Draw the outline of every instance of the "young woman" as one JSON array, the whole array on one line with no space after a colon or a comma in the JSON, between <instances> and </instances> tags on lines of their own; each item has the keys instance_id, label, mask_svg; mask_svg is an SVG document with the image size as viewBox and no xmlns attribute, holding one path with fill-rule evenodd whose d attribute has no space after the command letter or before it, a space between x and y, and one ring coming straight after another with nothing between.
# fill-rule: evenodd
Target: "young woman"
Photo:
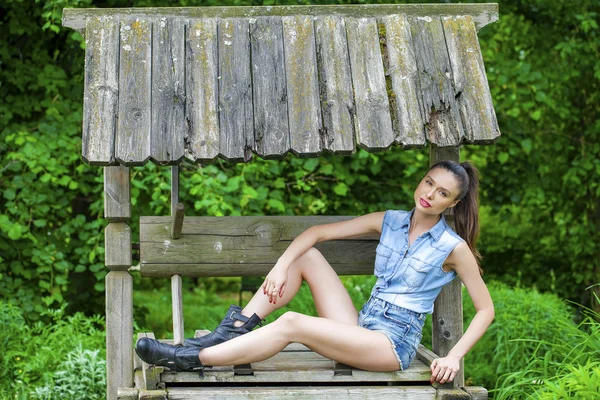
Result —
<instances>
[{"instance_id":1,"label":"young woman","mask_svg":"<svg viewBox=\"0 0 600 400\"><path fill-rule=\"evenodd\" d=\"M261 288L244 309L233 306L217 329L206 337L186 340L184 346L172 346L147 338L140 339L136 345L136 353L147 363L182 370L201 370L204 365L217 366L243 364L264 360L276 354L292 342L300 342L325 357L362 369L374 371L390 371L406 369L415 356L426 314L433 312L433 304L442 287L458 276L469 292L477 312L463 336L446 356L433 361L431 381L442 383L452 381L459 370L459 361L482 336L494 318L493 303L480 274L476 244L479 229L478 214L478 172L471 164L443 161L431 167L414 192L415 208L409 212L399 211L376 212L347 221L311 227L297 237L286 250L267 276ZM369 300L358 313L338 276L320 252L313 247L317 243L329 240L357 237L376 232L381 234L375 262L376 281ZM302 281L307 281L314 299L319 318L288 311L274 322L252 331L262 318L288 303L299 289ZM448 208L454 208L456 232L447 225L441 213Z\"/></svg>"}]
</instances>

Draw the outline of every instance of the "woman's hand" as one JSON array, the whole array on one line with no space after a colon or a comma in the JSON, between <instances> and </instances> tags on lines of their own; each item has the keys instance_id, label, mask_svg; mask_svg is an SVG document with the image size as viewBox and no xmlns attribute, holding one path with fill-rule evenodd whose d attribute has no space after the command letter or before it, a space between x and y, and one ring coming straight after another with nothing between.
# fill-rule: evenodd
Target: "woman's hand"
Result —
<instances>
[{"instance_id":1,"label":"woman's hand","mask_svg":"<svg viewBox=\"0 0 600 400\"><path fill-rule=\"evenodd\" d=\"M460 358L456 357L448 356L446 357L434 359L431 365L431 369L432 375L430 379L430 383L437 382L441 384L452 381L454 379L460 368Z\"/></svg>"},{"instance_id":2,"label":"woman's hand","mask_svg":"<svg viewBox=\"0 0 600 400\"><path fill-rule=\"evenodd\" d=\"M281 299L286 289L288 276L288 268L284 266L278 262L272 269L267 276L262 286L264 294L269 297L269 302L276 304L278 295Z\"/></svg>"}]
</instances>

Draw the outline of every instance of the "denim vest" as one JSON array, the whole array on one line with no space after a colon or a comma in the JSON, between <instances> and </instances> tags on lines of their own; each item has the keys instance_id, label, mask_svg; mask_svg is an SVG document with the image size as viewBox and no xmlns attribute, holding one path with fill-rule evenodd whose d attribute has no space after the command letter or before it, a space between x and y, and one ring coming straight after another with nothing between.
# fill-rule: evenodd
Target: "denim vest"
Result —
<instances>
[{"instance_id":1,"label":"denim vest","mask_svg":"<svg viewBox=\"0 0 600 400\"><path fill-rule=\"evenodd\" d=\"M379 245L376 250L375 273L377 280L372 290L371 295L398 306L420 313L432 313L434 301L443 286L451 282L457 276L454 271L448 272L444 271L442 266L447 257L458 244L464 241L447 224L443 216L438 223L427 232L417 238L409 248L408 233L413 210L409 212L389 210L385 213Z\"/></svg>"}]
</instances>

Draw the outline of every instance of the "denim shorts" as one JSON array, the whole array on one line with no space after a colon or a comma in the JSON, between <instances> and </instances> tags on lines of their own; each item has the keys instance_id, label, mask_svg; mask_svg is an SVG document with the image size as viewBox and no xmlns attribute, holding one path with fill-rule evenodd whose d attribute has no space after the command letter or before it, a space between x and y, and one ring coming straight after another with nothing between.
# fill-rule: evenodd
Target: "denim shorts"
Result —
<instances>
[{"instance_id":1,"label":"denim shorts","mask_svg":"<svg viewBox=\"0 0 600 400\"><path fill-rule=\"evenodd\" d=\"M417 349L422 337L422 329L426 318L426 314L416 312L400 307L381 299L372 296L365 304L359 313L358 321L358 325L367 329L384 333L390 341L402 371L407 368L416 355Z\"/></svg>"}]
</instances>

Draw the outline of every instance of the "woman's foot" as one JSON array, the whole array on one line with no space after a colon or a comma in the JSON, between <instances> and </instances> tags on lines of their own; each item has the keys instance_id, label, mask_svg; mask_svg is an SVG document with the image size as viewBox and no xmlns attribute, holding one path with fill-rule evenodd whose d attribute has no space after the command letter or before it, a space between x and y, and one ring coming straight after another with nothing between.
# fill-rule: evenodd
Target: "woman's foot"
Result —
<instances>
[{"instance_id":1,"label":"woman's foot","mask_svg":"<svg viewBox=\"0 0 600 400\"><path fill-rule=\"evenodd\" d=\"M207 335L197 338L187 339L183 342L187 346L193 346L201 348L207 348L224 342L249 332L253 330L258 325L260 325L261 321L260 317L256 314L254 314L249 318L241 314L242 308L238 306L231 305L226 315L216 329ZM240 326L234 326L239 321L244 323Z\"/></svg>"},{"instance_id":2,"label":"woman's foot","mask_svg":"<svg viewBox=\"0 0 600 400\"><path fill-rule=\"evenodd\" d=\"M176 371L198 371L204 368L199 358L200 349L198 347L182 346L174 346L166 344L154 339L146 338L140 338L136 344L135 350L138 356L146 363L159 366L163 366Z\"/></svg>"}]
</instances>

